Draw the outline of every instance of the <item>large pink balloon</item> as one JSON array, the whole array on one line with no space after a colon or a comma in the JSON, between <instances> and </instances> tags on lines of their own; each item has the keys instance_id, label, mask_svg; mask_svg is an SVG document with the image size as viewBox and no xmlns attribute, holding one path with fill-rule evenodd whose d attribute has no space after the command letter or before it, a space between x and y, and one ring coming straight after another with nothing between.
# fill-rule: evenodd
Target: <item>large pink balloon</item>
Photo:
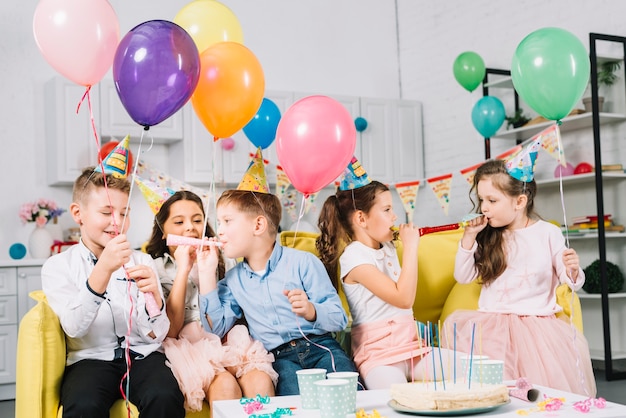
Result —
<instances>
[{"instance_id":1,"label":"large pink balloon","mask_svg":"<svg viewBox=\"0 0 626 418\"><path fill-rule=\"evenodd\" d=\"M356 143L356 129L350 113L342 104L331 98L324 96L310 96L296 102L284 113L278 125L276 135L276 150L279 161L290 181L296 189L306 196L317 192L335 180L347 166L354 154Z\"/></svg>"},{"instance_id":2,"label":"large pink balloon","mask_svg":"<svg viewBox=\"0 0 626 418\"><path fill-rule=\"evenodd\" d=\"M117 17L112 7L107 0L41 0L34 13L33 28L36 43L44 57L53 68L62 75L79 85L90 86L100 81L111 67L119 40L119 25Z\"/></svg>"}]
</instances>

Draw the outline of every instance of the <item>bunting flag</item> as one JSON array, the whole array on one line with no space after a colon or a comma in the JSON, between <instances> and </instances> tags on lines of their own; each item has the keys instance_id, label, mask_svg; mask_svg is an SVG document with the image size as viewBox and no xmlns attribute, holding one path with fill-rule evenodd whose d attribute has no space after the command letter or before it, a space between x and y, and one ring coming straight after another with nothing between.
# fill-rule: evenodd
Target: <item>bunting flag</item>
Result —
<instances>
[{"instance_id":1,"label":"bunting flag","mask_svg":"<svg viewBox=\"0 0 626 418\"><path fill-rule=\"evenodd\" d=\"M516 154L522 150L522 145L518 145L514 147L497 156L496 159L499 160L504 160Z\"/></svg>"},{"instance_id":2,"label":"bunting flag","mask_svg":"<svg viewBox=\"0 0 626 418\"><path fill-rule=\"evenodd\" d=\"M168 188L175 191L180 190L187 190L192 192L199 196L204 202L208 202L211 195L208 190L193 186L178 179L172 177L168 174L162 171L152 168L142 160L139 160L136 176L147 185L154 188L164 189Z\"/></svg>"},{"instance_id":3,"label":"bunting flag","mask_svg":"<svg viewBox=\"0 0 626 418\"><path fill-rule=\"evenodd\" d=\"M283 206L290 217L292 222L295 222L297 219L297 215L296 204L297 194L296 190L288 190L285 194L283 202Z\"/></svg>"},{"instance_id":4,"label":"bunting flag","mask_svg":"<svg viewBox=\"0 0 626 418\"><path fill-rule=\"evenodd\" d=\"M443 209L445 214L448 215L448 212L450 200L450 194L452 178L452 173L448 173L443 175L427 179L427 181L440 204L441 208Z\"/></svg>"},{"instance_id":5,"label":"bunting flag","mask_svg":"<svg viewBox=\"0 0 626 418\"><path fill-rule=\"evenodd\" d=\"M163 187L152 181L135 176L135 181L137 185L148 205L154 214L158 213L163 203L176 192L174 190L168 187Z\"/></svg>"},{"instance_id":6,"label":"bunting flag","mask_svg":"<svg viewBox=\"0 0 626 418\"><path fill-rule=\"evenodd\" d=\"M313 210L313 212L316 212L316 207L314 203L319 193L320 192L316 192L316 193L309 194L309 195L305 200L305 204L304 213L306 214L311 210Z\"/></svg>"},{"instance_id":7,"label":"bunting flag","mask_svg":"<svg viewBox=\"0 0 626 418\"><path fill-rule=\"evenodd\" d=\"M459 171L469 184L471 186L473 186L474 178L476 171L483 163L479 163L473 166L463 169Z\"/></svg>"},{"instance_id":8,"label":"bunting flag","mask_svg":"<svg viewBox=\"0 0 626 418\"><path fill-rule=\"evenodd\" d=\"M275 193L281 202L282 202L284 196L291 183L288 177L283 169L280 165L276 165L276 191Z\"/></svg>"},{"instance_id":9,"label":"bunting flag","mask_svg":"<svg viewBox=\"0 0 626 418\"><path fill-rule=\"evenodd\" d=\"M399 195L406 213L407 217L407 222L413 222L413 217L420 181L413 181L409 182L398 183L394 186Z\"/></svg>"},{"instance_id":10,"label":"bunting flag","mask_svg":"<svg viewBox=\"0 0 626 418\"><path fill-rule=\"evenodd\" d=\"M558 125L554 124L541 132L532 138L540 142L543 149L548 152L548 154L558 161L563 167L567 167L567 163L565 157L561 144L560 129Z\"/></svg>"}]
</instances>

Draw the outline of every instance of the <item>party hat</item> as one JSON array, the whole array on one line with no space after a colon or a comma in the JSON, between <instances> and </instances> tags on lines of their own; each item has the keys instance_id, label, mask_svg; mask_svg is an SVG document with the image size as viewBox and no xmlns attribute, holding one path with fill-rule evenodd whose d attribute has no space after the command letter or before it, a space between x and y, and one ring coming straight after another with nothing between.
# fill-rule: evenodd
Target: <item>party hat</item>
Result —
<instances>
[{"instance_id":1,"label":"party hat","mask_svg":"<svg viewBox=\"0 0 626 418\"><path fill-rule=\"evenodd\" d=\"M96 172L102 172L102 166L104 169L104 173L109 174L116 178L127 178L130 171L129 160L130 151L129 146L130 137L128 134L102 161L102 165L97 165L95 169Z\"/></svg>"},{"instance_id":2,"label":"party hat","mask_svg":"<svg viewBox=\"0 0 626 418\"><path fill-rule=\"evenodd\" d=\"M245 190L263 193L270 193L266 177L264 163L262 156L261 148L259 146L248 167L244 176L237 188L237 190Z\"/></svg>"},{"instance_id":3,"label":"party hat","mask_svg":"<svg viewBox=\"0 0 626 418\"><path fill-rule=\"evenodd\" d=\"M158 213L163 203L176 192L168 187L164 187L153 181L134 176L136 184L137 184L143 196L154 214Z\"/></svg>"},{"instance_id":4,"label":"party hat","mask_svg":"<svg viewBox=\"0 0 626 418\"><path fill-rule=\"evenodd\" d=\"M513 177L523 182L530 182L533 180L537 155L538 151L541 146L541 142L539 140L535 140L528 145L525 149L505 160L505 165L508 173Z\"/></svg>"},{"instance_id":5,"label":"party hat","mask_svg":"<svg viewBox=\"0 0 626 418\"><path fill-rule=\"evenodd\" d=\"M350 190L362 187L372 182L371 181L368 175L358 159L354 155L341 177L339 186L339 190Z\"/></svg>"}]
</instances>

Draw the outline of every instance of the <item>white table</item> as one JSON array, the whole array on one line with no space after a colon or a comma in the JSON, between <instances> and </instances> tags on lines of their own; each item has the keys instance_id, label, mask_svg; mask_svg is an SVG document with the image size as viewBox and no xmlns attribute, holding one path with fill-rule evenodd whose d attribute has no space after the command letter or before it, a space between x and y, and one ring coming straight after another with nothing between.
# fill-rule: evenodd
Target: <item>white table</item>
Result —
<instances>
[{"instance_id":1,"label":"white table","mask_svg":"<svg viewBox=\"0 0 626 418\"><path fill-rule=\"evenodd\" d=\"M572 406L576 401L585 400L583 396L534 385L541 393L539 400L543 400L543 395L550 397L563 397L566 401L558 412L559 417L589 417L622 418L626 417L626 405L607 402L605 409L599 409L592 406L591 410L587 413L577 412ZM390 398L389 390L369 390L357 392L357 409L363 408L366 412L371 414L373 409L377 409L380 414L388 418L406 418L412 415L397 412L387 405ZM285 396L272 397L270 403L266 405L263 411L256 412L258 414L274 412L279 407L296 407L292 416L303 418L307 417L320 418L319 410L310 410L302 409L299 395ZM471 416L480 417L521 417L515 412L520 409L528 409L534 407L536 403L526 402L511 396L511 403L491 411ZM248 416L243 410L239 400L230 400L226 401L214 401L213 406L213 418L235 418L240 417L244 418ZM547 412L534 412L528 416L540 418L547 415ZM346 416L354 418L354 414Z\"/></svg>"}]
</instances>

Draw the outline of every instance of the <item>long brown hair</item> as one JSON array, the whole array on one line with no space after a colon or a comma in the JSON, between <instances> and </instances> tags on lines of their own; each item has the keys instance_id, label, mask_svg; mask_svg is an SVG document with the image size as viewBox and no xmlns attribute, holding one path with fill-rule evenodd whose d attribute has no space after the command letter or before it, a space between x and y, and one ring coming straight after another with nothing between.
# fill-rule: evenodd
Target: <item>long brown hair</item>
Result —
<instances>
[{"instance_id":1,"label":"long brown hair","mask_svg":"<svg viewBox=\"0 0 626 418\"><path fill-rule=\"evenodd\" d=\"M175 193L163 203L158 213L155 215L153 227L151 236L146 247L146 252L151 255L154 259L162 257L167 253L169 254L169 248L163 235L162 225L166 222L170 215L171 207L175 202L187 200L194 202L198 205L202 212L203 216L206 216L202 201L199 196L192 192L184 190L182 190ZM218 279L224 278L225 273L225 264L222 256L220 253L218 267ZM205 237L215 237L216 235L209 223L206 222Z\"/></svg>"},{"instance_id":2,"label":"long brown hair","mask_svg":"<svg viewBox=\"0 0 626 418\"><path fill-rule=\"evenodd\" d=\"M360 210L369 214L378 193L390 190L387 186L377 181L372 181L371 183L353 190L341 190L327 198L320 212L318 220L318 226L321 232L316 241L316 247L321 260L324 264L334 286L338 289L337 275L339 258L344 247L354 239L354 232L350 220L354 211Z\"/></svg>"},{"instance_id":3,"label":"long brown hair","mask_svg":"<svg viewBox=\"0 0 626 418\"><path fill-rule=\"evenodd\" d=\"M509 197L517 197L524 194L527 198L527 204L525 210L526 216L530 219L538 217L534 209L534 199L537 188L535 181L523 182L509 175L503 160L488 160L477 169L470 192L470 197L476 213L480 213L480 203L476 195L478 183L486 178L490 178L494 187ZM477 248L474 256L476 268L478 272L480 283L487 286L498 278L506 270L506 254L504 248L504 234L506 230L506 226L496 228L488 225L476 236ZM477 198L476 202L472 197L473 195Z\"/></svg>"}]
</instances>

